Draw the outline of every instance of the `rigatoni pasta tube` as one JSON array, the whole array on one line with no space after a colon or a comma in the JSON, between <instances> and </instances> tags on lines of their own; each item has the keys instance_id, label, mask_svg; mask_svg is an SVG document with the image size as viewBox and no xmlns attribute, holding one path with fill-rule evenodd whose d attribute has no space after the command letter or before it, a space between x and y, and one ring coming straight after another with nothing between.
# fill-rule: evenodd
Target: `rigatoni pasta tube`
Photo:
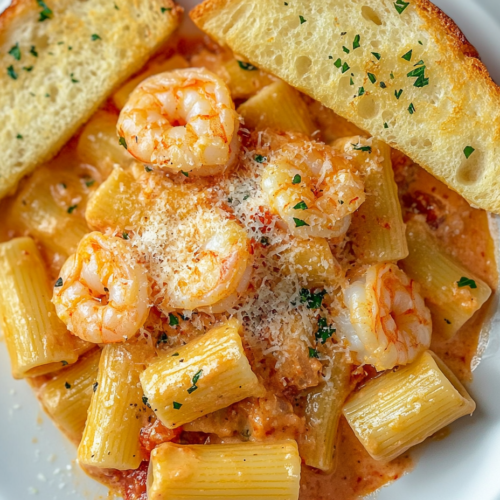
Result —
<instances>
[{"instance_id":1,"label":"rigatoni pasta tube","mask_svg":"<svg viewBox=\"0 0 500 500\"><path fill-rule=\"evenodd\" d=\"M74 363L78 358L78 353L72 336L58 317L51 301L52 292L45 270L45 265L33 240L27 237L22 237L0 244L0 310L5 338L12 365L12 371L14 378L42 375L59 369L68 364Z\"/></svg>"},{"instance_id":2,"label":"rigatoni pasta tube","mask_svg":"<svg viewBox=\"0 0 500 500\"><path fill-rule=\"evenodd\" d=\"M272 443L252 443L209 445L195 445L185 446L168 443L161 444L152 452L148 475L148 500L201 500L205 499L230 500L297 500L299 496L300 471L301 461L295 441L286 440Z\"/></svg>"},{"instance_id":3,"label":"rigatoni pasta tube","mask_svg":"<svg viewBox=\"0 0 500 500\"><path fill-rule=\"evenodd\" d=\"M55 423L66 435L73 442L79 443L81 439L87 417L87 412L89 408L94 387L96 388L98 368L101 352L99 348L82 357L74 364L60 371L49 381L42 386L38 393L38 397L43 407Z\"/></svg>"},{"instance_id":4,"label":"rigatoni pasta tube","mask_svg":"<svg viewBox=\"0 0 500 500\"><path fill-rule=\"evenodd\" d=\"M343 139L335 142L333 146L339 148L356 163L365 185L366 197L365 201L353 215L351 226L349 232L352 237L354 252L357 258L366 263L398 261L408 256L408 249L397 185L394 179L391 157L391 148L380 141L373 140L370 146L366 140L358 137Z\"/></svg>"},{"instance_id":5,"label":"rigatoni pasta tube","mask_svg":"<svg viewBox=\"0 0 500 500\"><path fill-rule=\"evenodd\" d=\"M374 459L388 461L393 459L455 420L474 411L476 405L457 378L441 360L430 351L426 351L411 364L397 370L387 372L378 378L371 380L348 400L343 409L343 413L354 432L367 451Z\"/></svg>"},{"instance_id":6,"label":"rigatoni pasta tube","mask_svg":"<svg viewBox=\"0 0 500 500\"><path fill-rule=\"evenodd\" d=\"M96 389L93 393L83 436L78 449L78 460L83 465L121 470L136 469L144 458L140 447L139 438L140 430L144 423L144 418L150 414L145 402L139 380L139 372L142 365L140 353L136 346L127 344L109 344L104 347L101 356Z\"/></svg>"},{"instance_id":7,"label":"rigatoni pasta tube","mask_svg":"<svg viewBox=\"0 0 500 500\"><path fill-rule=\"evenodd\" d=\"M249 99L237 109L238 113L244 118L246 126L252 128L274 128L283 131L290 131L301 132L307 135L311 135L315 131L315 127L312 121L307 107L297 91L284 82L278 81L264 88L257 94Z\"/></svg>"},{"instance_id":8,"label":"rigatoni pasta tube","mask_svg":"<svg viewBox=\"0 0 500 500\"><path fill-rule=\"evenodd\" d=\"M487 284L467 269L441 248L438 242L423 223L414 219L408 222L407 231L407 236L410 252L408 257L402 261L401 265L407 274L421 285L421 291L431 312L434 332L439 332L444 338L451 338L472 316L485 302L491 296L491 289Z\"/></svg>"},{"instance_id":9,"label":"rigatoni pasta tube","mask_svg":"<svg viewBox=\"0 0 500 500\"><path fill-rule=\"evenodd\" d=\"M334 464L335 445L339 421L342 414L342 407L351 389L350 379L351 365L347 363L343 353L335 353L332 357L332 370L330 379L307 392L305 411L306 425L306 431L302 437L300 444L301 455L307 465L326 471L333 470Z\"/></svg>"},{"instance_id":10,"label":"rigatoni pasta tube","mask_svg":"<svg viewBox=\"0 0 500 500\"><path fill-rule=\"evenodd\" d=\"M166 427L175 428L202 416L228 406L247 397L261 395L263 390L246 357L239 332L242 325L233 318L220 326L214 328L198 339L184 346L172 355L167 355L147 368L141 375L141 383L152 409Z\"/></svg>"}]
</instances>

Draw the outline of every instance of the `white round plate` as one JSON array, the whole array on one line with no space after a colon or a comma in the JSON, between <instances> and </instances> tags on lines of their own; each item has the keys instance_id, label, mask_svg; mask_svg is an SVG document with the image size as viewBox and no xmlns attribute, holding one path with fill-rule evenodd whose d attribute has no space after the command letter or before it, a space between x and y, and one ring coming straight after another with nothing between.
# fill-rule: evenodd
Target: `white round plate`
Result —
<instances>
[{"instance_id":1,"label":"white round plate","mask_svg":"<svg viewBox=\"0 0 500 500\"><path fill-rule=\"evenodd\" d=\"M377 495L379 500L437 500L500 500L500 401L498 389L500 378L500 320L493 325L491 340L483 360L476 372L470 390L479 407L471 418L463 418L453 425L451 435L444 440L429 443L422 447L415 470L395 483L381 490ZM37 404L31 390L25 382L11 380L10 365L4 343L0 342L0 450L0 500L94 500L107 498L107 490L85 476L75 463L76 450L55 428ZM471 43L476 47L496 82L500 84L500 52L497 47L500 36L500 0L435 0L436 4L456 21ZM199 2L194 0L179 0L187 10ZM10 1L0 0L0 13Z\"/></svg>"}]
</instances>

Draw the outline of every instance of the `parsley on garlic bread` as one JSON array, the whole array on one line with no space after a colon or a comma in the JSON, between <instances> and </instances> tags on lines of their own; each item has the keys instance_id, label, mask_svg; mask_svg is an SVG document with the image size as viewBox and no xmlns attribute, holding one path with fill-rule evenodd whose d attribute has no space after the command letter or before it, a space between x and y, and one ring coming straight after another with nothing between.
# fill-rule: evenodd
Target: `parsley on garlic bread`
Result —
<instances>
[{"instance_id":1,"label":"parsley on garlic bread","mask_svg":"<svg viewBox=\"0 0 500 500\"><path fill-rule=\"evenodd\" d=\"M476 51L452 20L427 0L370 0L345 2L340 0L285 1L281 0L206 0L189 14L196 24L220 44L229 47L244 60L273 74L315 99L377 138L400 150L463 196L474 205L500 214L500 199L497 194L500 186L500 90L491 79Z\"/></svg>"},{"instance_id":2,"label":"parsley on garlic bread","mask_svg":"<svg viewBox=\"0 0 500 500\"><path fill-rule=\"evenodd\" d=\"M134 2L120 0L14 0L11 5L0 17L0 117L1 124L0 141L3 156L0 165L0 197L12 192L20 179L44 161L55 155L58 151L112 91L141 67L144 63L172 33L179 24L182 11L172 0L153 0Z\"/></svg>"}]
</instances>

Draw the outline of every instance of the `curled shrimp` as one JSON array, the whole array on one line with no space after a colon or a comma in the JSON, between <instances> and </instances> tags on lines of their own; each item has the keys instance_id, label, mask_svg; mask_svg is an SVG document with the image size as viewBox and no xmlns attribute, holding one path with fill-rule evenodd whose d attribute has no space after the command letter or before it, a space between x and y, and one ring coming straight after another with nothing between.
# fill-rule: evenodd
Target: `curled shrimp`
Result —
<instances>
[{"instance_id":1,"label":"curled shrimp","mask_svg":"<svg viewBox=\"0 0 500 500\"><path fill-rule=\"evenodd\" d=\"M224 82L214 74L204 68L189 68L162 73L146 79L132 92L127 103L120 113L117 129L130 154L143 163L177 172L183 171L196 173L198 175L212 175L229 167L235 162L239 147L238 129L239 122L229 90Z\"/></svg>"},{"instance_id":2,"label":"curled shrimp","mask_svg":"<svg viewBox=\"0 0 500 500\"><path fill-rule=\"evenodd\" d=\"M262 178L262 188L267 198L270 208L282 218L292 235L302 238L314 237L333 238L342 238L350 226L351 215L365 201L364 185L347 160L335 152L328 146L314 142L296 134L289 134L288 141L270 159L264 170Z\"/></svg>"},{"instance_id":3,"label":"curled shrimp","mask_svg":"<svg viewBox=\"0 0 500 500\"><path fill-rule=\"evenodd\" d=\"M351 327L343 330L344 335L357 363L374 365L378 371L390 369L397 365L403 365L411 362L430 345L432 329L430 313L419 292L419 286L394 264L383 263L370 266L362 279L354 282L344 290L344 300L349 310Z\"/></svg>"},{"instance_id":4,"label":"curled shrimp","mask_svg":"<svg viewBox=\"0 0 500 500\"><path fill-rule=\"evenodd\" d=\"M174 276L164 303L165 307L190 310L206 308L208 312L214 313L228 310L237 299L239 294L245 291L249 283L251 270L250 242L246 233L237 223L231 220L221 220L216 224L201 225L198 229L196 246L183 270Z\"/></svg>"},{"instance_id":5,"label":"curled shrimp","mask_svg":"<svg viewBox=\"0 0 500 500\"><path fill-rule=\"evenodd\" d=\"M78 246L76 253L69 257L61 269L60 276L54 287L53 300L58 316L67 326L72 333L84 340L95 343L105 343L122 342L134 336L147 318L149 295L146 271L142 265L134 261L124 241L118 238L105 236L97 231L85 236Z\"/></svg>"}]
</instances>

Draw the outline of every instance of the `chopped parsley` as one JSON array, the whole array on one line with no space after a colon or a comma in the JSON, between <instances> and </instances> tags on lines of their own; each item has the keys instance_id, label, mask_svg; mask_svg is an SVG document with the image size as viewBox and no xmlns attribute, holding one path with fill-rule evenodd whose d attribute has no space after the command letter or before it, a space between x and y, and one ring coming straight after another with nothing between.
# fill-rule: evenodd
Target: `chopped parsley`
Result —
<instances>
[{"instance_id":1,"label":"chopped parsley","mask_svg":"<svg viewBox=\"0 0 500 500\"><path fill-rule=\"evenodd\" d=\"M172 10L172 8L161 7L161 12L164 13Z\"/></svg>"},{"instance_id":2,"label":"chopped parsley","mask_svg":"<svg viewBox=\"0 0 500 500\"><path fill-rule=\"evenodd\" d=\"M97 392L96 391L98 387L98 382L95 382L93 385L93 392Z\"/></svg>"},{"instance_id":3,"label":"chopped parsley","mask_svg":"<svg viewBox=\"0 0 500 500\"><path fill-rule=\"evenodd\" d=\"M8 51L10 52L7 52L15 58L15 59L19 61L21 58L21 53L18 42Z\"/></svg>"},{"instance_id":4,"label":"chopped parsley","mask_svg":"<svg viewBox=\"0 0 500 500\"><path fill-rule=\"evenodd\" d=\"M308 208L307 204L303 201L300 201L300 202L296 204L293 208L293 209L298 210L307 210Z\"/></svg>"},{"instance_id":5,"label":"chopped parsley","mask_svg":"<svg viewBox=\"0 0 500 500\"><path fill-rule=\"evenodd\" d=\"M412 50L410 50L410 51L403 55L402 58L403 59L407 61L411 61L412 55Z\"/></svg>"},{"instance_id":6,"label":"chopped parsley","mask_svg":"<svg viewBox=\"0 0 500 500\"><path fill-rule=\"evenodd\" d=\"M186 176L184 177L189 177L189 172L186 172L181 170L182 175Z\"/></svg>"},{"instance_id":7,"label":"chopped parsley","mask_svg":"<svg viewBox=\"0 0 500 500\"><path fill-rule=\"evenodd\" d=\"M358 97L363 95L365 94L365 90L364 87L360 87L358 90Z\"/></svg>"},{"instance_id":8,"label":"chopped parsley","mask_svg":"<svg viewBox=\"0 0 500 500\"><path fill-rule=\"evenodd\" d=\"M63 189L67 189L67 185L65 183L61 183L59 184Z\"/></svg>"},{"instance_id":9,"label":"chopped parsley","mask_svg":"<svg viewBox=\"0 0 500 500\"><path fill-rule=\"evenodd\" d=\"M192 381L193 385L195 385L198 381L200 378L202 374L202 369L201 369L193 376Z\"/></svg>"},{"instance_id":10,"label":"chopped parsley","mask_svg":"<svg viewBox=\"0 0 500 500\"><path fill-rule=\"evenodd\" d=\"M409 6L410 2L405 2L402 0L396 0L396 3L395 1L394 6L398 13L401 15L405 9Z\"/></svg>"},{"instance_id":11,"label":"chopped parsley","mask_svg":"<svg viewBox=\"0 0 500 500\"><path fill-rule=\"evenodd\" d=\"M349 54L350 52L350 51L347 47L343 46L342 48L345 53Z\"/></svg>"},{"instance_id":12,"label":"chopped parsley","mask_svg":"<svg viewBox=\"0 0 500 500\"><path fill-rule=\"evenodd\" d=\"M344 62L342 66L342 73L346 73L350 68L350 67L347 62Z\"/></svg>"},{"instance_id":13,"label":"chopped parsley","mask_svg":"<svg viewBox=\"0 0 500 500\"><path fill-rule=\"evenodd\" d=\"M308 21L301 15L299 16L300 24L303 24Z\"/></svg>"},{"instance_id":14,"label":"chopped parsley","mask_svg":"<svg viewBox=\"0 0 500 500\"><path fill-rule=\"evenodd\" d=\"M72 214L74 211L75 210L77 209L78 205L70 205L72 206L68 207L67 212L68 214Z\"/></svg>"},{"instance_id":15,"label":"chopped parsley","mask_svg":"<svg viewBox=\"0 0 500 500\"><path fill-rule=\"evenodd\" d=\"M310 225L305 222L305 221L294 217L293 219L295 223L295 226L296 228L306 226L308 227Z\"/></svg>"},{"instance_id":16,"label":"chopped parsley","mask_svg":"<svg viewBox=\"0 0 500 500\"><path fill-rule=\"evenodd\" d=\"M54 287L62 287L63 285L63 281L62 277L59 277L55 283Z\"/></svg>"},{"instance_id":17,"label":"chopped parsley","mask_svg":"<svg viewBox=\"0 0 500 500\"><path fill-rule=\"evenodd\" d=\"M258 163L262 163L267 162L267 157L264 156L259 154L260 155L255 155L254 160Z\"/></svg>"},{"instance_id":18,"label":"chopped parsley","mask_svg":"<svg viewBox=\"0 0 500 500\"><path fill-rule=\"evenodd\" d=\"M414 86L420 88L425 86L429 84L429 78L426 78L425 75L426 66L424 65L425 66L420 66L407 74L407 77L416 77L417 79L414 84Z\"/></svg>"},{"instance_id":19,"label":"chopped parsley","mask_svg":"<svg viewBox=\"0 0 500 500\"><path fill-rule=\"evenodd\" d=\"M416 68L416 66L420 66L425 64L423 60L421 60L414 65Z\"/></svg>"},{"instance_id":20,"label":"chopped parsley","mask_svg":"<svg viewBox=\"0 0 500 500\"><path fill-rule=\"evenodd\" d=\"M14 69L13 65L10 65L7 69L7 73L12 79L16 80L18 77L18 76Z\"/></svg>"},{"instance_id":21,"label":"chopped parsley","mask_svg":"<svg viewBox=\"0 0 500 500\"><path fill-rule=\"evenodd\" d=\"M381 58L381 55L379 53L373 52L372 51L372 55L378 60L382 59Z\"/></svg>"},{"instance_id":22,"label":"chopped parsley","mask_svg":"<svg viewBox=\"0 0 500 500\"><path fill-rule=\"evenodd\" d=\"M293 177L292 182L293 185L301 183L301 176L298 174L297 174Z\"/></svg>"},{"instance_id":23,"label":"chopped parsley","mask_svg":"<svg viewBox=\"0 0 500 500\"><path fill-rule=\"evenodd\" d=\"M393 72L391 72L390 77L392 79L394 79L395 78Z\"/></svg>"},{"instance_id":24,"label":"chopped parsley","mask_svg":"<svg viewBox=\"0 0 500 500\"><path fill-rule=\"evenodd\" d=\"M168 343L168 337L166 333L164 332L163 331L157 341L157 344L155 345L159 346L160 344L164 344Z\"/></svg>"},{"instance_id":25,"label":"chopped parsley","mask_svg":"<svg viewBox=\"0 0 500 500\"><path fill-rule=\"evenodd\" d=\"M71 82L74 83L79 83L79 79L78 81L75 77L74 79L74 73L72 73L70 74L71 80Z\"/></svg>"},{"instance_id":26,"label":"chopped parsley","mask_svg":"<svg viewBox=\"0 0 500 500\"><path fill-rule=\"evenodd\" d=\"M95 182L95 181L96 180L88 178L90 179L85 180L85 184L87 187L91 187Z\"/></svg>"},{"instance_id":27,"label":"chopped parsley","mask_svg":"<svg viewBox=\"0 0 500 500\"><path fill-rule=\"evenodd\" d=\"M340 58L338 58L334 63L334 65L338 68L340 68L342 66L342 62Z\"/></svg>"},{"instance_id":28,"label":"chopped parsley","mask_svg":"<svg viewBox=\"0 0 500 500\"><path fill-rule=\"evenodd\" d=\"M30 52L34 57L38 57L38 52L36 50L35 46L31 46Z\"/></svg>"},{"instance_id":29,"label":"chopped parsley","mask_svg":"<svg viewBox=\"0 0 500 500\"><path fill-rule=\"evenodd\" d=\"M241 69L247 71L254 71L258 69L258 68L250 63L245 62L241 61L238 60L238 64Z\"/></svg>"},{"instance_id":30,"label":"chopped parsley","mask_svg":"<svg viewBox=\"0 0 500 500\"><path fill-rule=\"evenodd\" d=\"M317 350L311 347L308 348L309 352L309 358L319 358L319 354Z\"/></svg>"},{"instance_id":31,"label":"chopped parsley","mask_svg":"<svg viewBox=\"0 0 500 500\"><path fill-rule=\"evenodd\" d=\"M128 150L128 147L126 141L124 137L120 137L119 140L119 144L124 147L124 148ZM147 166L146 168L148 168Z\"/></svg>"},{"instance_id":32,"label":"chopped parsley","mask_svg":"<svg viewBox=\"0 0 500 500\"><path fill-rule=\"evenodd\" d=\"M354 39L353 44L353 50L354 50L360 47L360 36L361 35L357 34Z\"/></svg>"},{"instance_id":33,"label":"chopped parsley","mask_svg":"<svg viewBox=\"0 0 500 500\"><path fill-rule=\"evenodd\" d=\"M264 236L260 239L260 243L265 247L269 246L270 244L269 238L265 236Z\"/></svg>"},{"instance_id":34,"label":"chopped parsley","mask_svg":"<svg viewBox=\"0 0 500 500\"><path fill-rule=\"evenodd\" d=\"M91 36L91 40L93 41L102 40L102 38L97 34L92 34Z\"/></svg>"},{"instance_id":35,"label":"chopped parsley","mask_svg":"<svg viewBox=\"0 0 500 500\"><path fill-rule=\"evenodd\" d=\"M370 155L372 151L372 147L370 146L362 146L358 143L359 144L350 144L352 145L354 150L358 151L367 152L368 152Z\"/></svg>"},{"instance_id":36,"label":"chopped parsley","mask_svg":"<svg viewBox=\"0 0 500 500\"><path fill-rule=\"evenodd\" d=\"M66 380L65 384L65 388L68 389L72 388L71 387L71 383L70 385Z\"/></svg>"},{"instance_id":37,"label":"chopped parsley","mask_svg":"<svg viewBox=\"0 0 500 500\"><path fill-rule=\"evenodd\" d=\"M423 44L419 39L418 43L421 45L423 45Z\"/></svg>"},{"instance_id":38,"label":"chopped parsley","mask_svg":"<svg viewBox=\"0 0 500 500\"><path fill-rule=\"evenodd\" d=\"M387 84L386 86L385 82L380 82L380 87L383 89L387 88Z\"/></svg>"},{"instance_id":39,"label":"chopped parsley","mask_svg":"<svg viewBox=\"0 0 500 500\"><path fill-rule=\"evenodd\" d=\"M464 150L464 154L467 160L475 151L475 149L473 147L469 146L467 146Z\"/></svg>"},{"instance_id":40,"label":"chopped parsley","mask_svg":"<svg viewBox=\"0 0 500 500\"><path fill-rule=\"evenodd\" d=\"M408 108L408 110L411 115L415 113L416 111L415 107L414 106L412 102Z\"/></svg>"},{"instance_id":41,"label":"chopped parsley","mask_svg":"<svg viewBox=\"0 0 500 500\"><path fill-rule=\"evenodd\" d=\"M449 325L451 325L451 321L445 318L444 317L444 321Z\"/></svg>"},{"instance_id":42,"label":"chopped parsley","mask_svg":"<svg viewBox=\"0 0 500 500\"><path fill-rule=\"evenodd\" d=\"M177 410L179 410L182 406L182 404L174 401L173 404L173 408Z\"/></svg>"},{"instance_id":43,"label":"chopped parsley","mask_svg":"<svg viewBox=\"0 0 500 500\"><path fill-rule=\"evenodd\" d=\"M371 73L366 73L368 74L368 78L369 78L372 84L375 84L377 80L375 75Z\"/></svg>"},{"instance_id":44,"label":"chopped parsley","mask_svg":"<svg viewBox=\"0 0 500 500\"><path fill-rule=\"evenodd\" d=\"M129 234L125 232L124 233L123 231L122 236L124 240L128 240L129 238Z\"/></svg>"},{"instance_id":45,"label":"chopped parsley","mask_svg":"<svg viewBox=\"0 0 500 500\"><path fill-rule=\"evenodd\" d=\"M179 320L177 316L172 313L169 313L169 326L175 326L179 325Z\"/></svg>"},{"instance_id":46,"label":"chopped parsley","mask_svg":"<svg viewBox=\"0 0 500 500\"><path fill-rule=\"evenodd\" d=\"M148 398L145 396L143 396L142 399L143 404L150 408L151 408L151 406L149 402L148 403Z\"/></svg>"},{"instance_id":47,"label":"chopped parsley","mask_svg":"<svg viewBox=\"0 0 500 500\"><path fill-rule=\"evenodd\" d=\"M191 387L187 389L188 394L190 394L199 388L195 385L191 386Z\"/></svg>"},{"instance_id":48,"label":"chopped parsley","mask_svg":"<svg viewBox=\"0 0 500 500\"><path fill-rule=\"evenodd\" d=\"M61 362L62 366L67 366L68 364L68 362L64 360L62 361Z\"/></svg>"},{"instance_id":49,"label":"chopped parsley","mask_svg":"<svg viewBox=\"0 0 500 500\"><path fill-rule=\"evenodd\" d=\"M179 353L177 352L173 354L172 353L172 357L179 356Z\"/></svg>"},{"instance_id":50,"label":"chopped parsley","mask_svg":"<svg viewBox=\"0 0 500 500\"><path fill-rule=\"evenodd\" d=\"M318 329L315 334L315 338L323 344L336 332L336 329L332 327L327 324L327 319L323 317L318 320Z\"/></svg>"},{"instance_id":51,"label":"chopped parsley","mask_svg":"<svg viewBox=\"0 0 500 500\"><path fill-rule=\"evenodd\" d=\"M40 16L38 20L40 22L42 22L53 17L53 11L47 6L43 0L37 0L38 5L43 9L40 13Z\"/></svg>"},{"instance_id":52,"label":"chopped parsley","mask_svg":"<svg viewBox=\"0 0 500 500\"><path fill-rule=\"evenodd\" d=\"M326 294L326 290L322 290L318 292L313 292L306 288L302 288L300 292L300 299L301 303L305 303L308 309L318 309L321 307L323 299Z\"/></svg>"},{"instance_id":53,"label":"chopped parsley","mask_svg":"<svg viewBox=\"0 0 500 500\"><path fill-rule=\"evenodd\" d=\"M148 172L152 172L153 170L152 168L146 165L144 165L145 171ZM124 147L127 149L127 148L126 144Z\"/></svg>"},{"instance_id":54,"label":"chopped parsley","mask_svg":"<svg viewBox=\"0 0 500 500\"><path fill-rule=\"evenodd\" d=\"M387 129L389 128L389 126L387 122L384 122L384 128Z\"/></svg>"},{"instance_id":55,"label":"chopped parsley","mask_svg":"<svg viewBox=\"0 0 500 500\"><path fill-rule=\"evenodd\" d=\"M478 287L477 286L476 282L472 279L465 277L461 277L461 278L457 283L457 284L459 288L466 287L468 286L469 287L472 289L476 289Z\"/></svg>"},{"instance_id":56,"label":"chopped parsley","mask_svg":"<svg viewBox=\"0 0 500 500\"><path fill-rule=\"evenodd\" d=\"M115 2L114 6L115 10L120 10L118 6L117 6Z\"/></svg>"},{"instance_id":57,"label":"chopped parsley","mask_svg":"<svg viewBox=\"0 0 500 500\"><path fill-rule=\"evenodd\" d=\"M18 139L23 139L23 136L22 135L18 133L16 137Z\"/></svg>"},{"instance_id":58,"label":"chopped parsley","mask_svg":"<svg viewBox=\"0 0 500 500\"><path fill-rule=\"evenodd\" d=\"M353 86L354 84L353 78L351 76L350 81L350 85Z\"/></svg>"},{"instance_id":59,"label":"chopped parsley","mask_svg":"<svg viewBox=\"0 0 500 500\"><path fill-rule=\"evenodd\" d=\"M27 72L31 72L33 70L34 66L26 66L22 68L23 70Z\"/></svg>"},{"instance_id":60,"label":"chopped parsley","mask_svg":"<svg viewBox=\"0 0 500 500\"><path fill-rule=\"evenodd\" d=\"M400 91L395 91L395 96L399 101L399 99L401 96L403 92L403 89L398 90Z\"/></svg>"}]
</instances>

